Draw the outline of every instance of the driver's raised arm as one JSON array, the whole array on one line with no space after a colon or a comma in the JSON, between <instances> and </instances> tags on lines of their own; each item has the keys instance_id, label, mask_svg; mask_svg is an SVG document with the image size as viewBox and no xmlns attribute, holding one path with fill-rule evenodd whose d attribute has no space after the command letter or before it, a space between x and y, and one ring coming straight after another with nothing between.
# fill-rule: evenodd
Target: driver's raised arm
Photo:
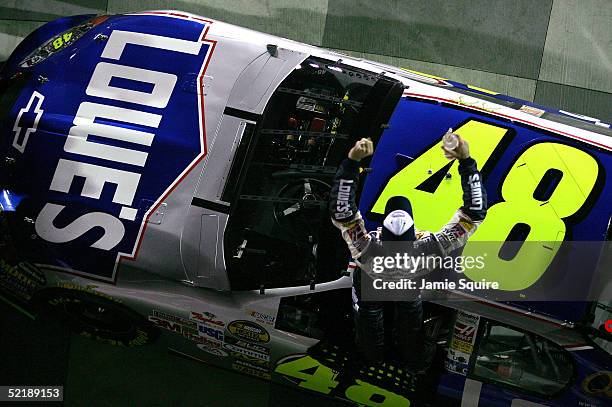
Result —
<instances>
[{"instance_id":1,"label":"driver's raised arm","mask_svg":"<svg viewBox=\"0 0 612 407\"><path fill-rule=\"evenodd\" d=\"M348 157L341 164L335 176L330 195L329 208L333 224L340 230L344 239L347 243L353 258L358 261L370 244L370 237L364 226L364 222L356 204L356 192L358 187L359 177L359 161L373 153L373 144L371 140L363 138L357 142L353 148L349 151Z\"/></svg>"},{"instance_id":2,"label":"driver's raised arm","mask_svg":"<svg viewBox=\"0 0 612 407\"><path fill-rule=\"evenodd\" d=\"M448 150L442 146L445 156L450 159L456 159L460 162L458 169L461 179L463 204L455 213L446 225L442 227L440 231L434 233L435 238L443 255L447 255L451 252L464 246L485 218L487 211L487 195L482 180L482 176L478 170L476 161L470 157L468 144L458 136L459 146L454 150Z\"/></svg>"}]
</instances>

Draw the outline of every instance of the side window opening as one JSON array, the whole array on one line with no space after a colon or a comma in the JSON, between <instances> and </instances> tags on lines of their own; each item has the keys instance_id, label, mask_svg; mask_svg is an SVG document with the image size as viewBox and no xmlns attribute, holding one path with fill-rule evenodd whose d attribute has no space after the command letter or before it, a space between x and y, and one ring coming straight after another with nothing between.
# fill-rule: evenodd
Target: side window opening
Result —
<instances>
[{"instance_id":1,"label":"side window opening","mask_svg":"<svg viewBox=\"0 0 612 407\"><path fill-rule=\"evenodd\" d=\"M563 390L571 381L574 373L574 368L570 355L559 346L537 335L516 330L487 320L477 351L473 372L473 376L491 382L502 383L512 387L545 396L551 396Z\"/></svg>"},{"instance_id":2,"label":"side window opening","mask_svg":"<svg viewBox=\"0 0 612 407\"><path fill-rule=\"evenodd\" d=\"M356 138L367 136L377 137L360 125L366 115L377 129L389 119L379 112L386 111L389 117L404 89L399 82L366 71L312 57L300 64L280 85L272 96L251 137L244 137L239 150L244 151L244 162L234 174L234 167L223 194L231 203L232 209L225 233L225 259L232 289L238 290L305 285L335 280L348 260L348 251L328 218L327 203L332 180L337 167Z\"/></svg>"}]
</instances>

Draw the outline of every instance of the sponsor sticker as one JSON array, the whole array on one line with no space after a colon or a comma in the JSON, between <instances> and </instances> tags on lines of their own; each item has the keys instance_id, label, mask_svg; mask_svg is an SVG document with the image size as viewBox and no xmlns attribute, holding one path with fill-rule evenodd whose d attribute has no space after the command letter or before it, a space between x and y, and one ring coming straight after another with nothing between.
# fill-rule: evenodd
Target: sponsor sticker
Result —
<instances>
[{"instance_id":1,"label":"sponsor sticker","mask_svg":"<svg viewBox=\"0 0 612 407\"><path fill-rule=\"evenodd\" d=\"M450 349L445 362L445 366L447 370L458 373L463 375L467 375L468 364L471 356L470 354Z\"/></svg>"},{"instance_id":2,"label":"sponsor sticker","mask_svg":"<svg viewBox=\"0 0 612 407\"><path fill-rule=\"evenodd\" d=\"M248 349L262 354L269 355L271 350L266 346L249 342L231 337L230 335L225 338L225 343Z\"/></svg>"},{"instance_id":3,"label":"sponsor sticker","mask_svg":"<svg viewBox=\"0 0 612 407\"><path fill-rule=\"evenodd\" d=\"M199 323L218 328L222 328L226 325L223 321L219 320L217 316L210 312L199 312L191 311L190 319Z\"/></svg>"},{"instance_id":4,"label":"sponsor sticker","mask_svg":"<svg viewBox=\"0 0 612 407\"><path fill-rule=\"evenodd\" d=\"M121 302L121 300L99 291L96 291L97 286L93 284L89 284L84 286L68 282L62 282L57 285L57 287L71 290L75 290L84 292L101 297L102 297L115 302Z\"/></svg>"},{"instance_id":5,"label":"sponsor sticker","mask_svg":"<svg viewBox=\"0 0 612 407\"><path fill-rule=\"evenodd\" d=\"M204 337L214 341L223 342L224 340L224 335L223 331L216 329L206 325L200 324L198 326L198 330L200 334L200 336L204 336Z\"/></svg>"},{"instance_id":6,"label":"sponsor sticker","mask_svg":"<svg viewBox=\"0 0 612 407\"><path fill-rule=\"evenodd\" d=\"M183 325L192 329L197 329L197 324L184 318L172 315L162 312L155 310L153 310L153 316L163 319L167 321L171 321L182 324Z\"/></svg>"},{"instance_id":7,"label":"sponsor sticker","mask_svg":"<svg viewBox=\"0 0 612 407\"><path fill-rule=\"evenodd\" d=\"M453 334L447 354L445 364L446 368L450 371L465 375L467 372L467 365L473 351L480 318L478 315L459 310L457 314L453 330Z\"/></svg>"},{"instance_id":8,"label":"sponsor sticker","mask_svg":"<svg viewBox=\"0 0 612 407\"><path fill-rule=\"evenodd\" d=\"M257 360L266 362L270 362L270 355L268 354L261 353L248 349L239 346L225 343L224 346L225 349L231 351L233 355L236 354L240 355L247 356L249 360Z\"/></svg>"},{"instance_id":9,"label":"sponsor sticker","mask_svg":"<svg viewBox=\"0 0 612 407\"><path fill-rule=\"evenodd\" d=\"M242 320L238 320L230 323L227 328L230 333L234 336L248 341L260 343L266 343L270 341L270 336L268 332L261 326L255 323L248 321Z\"/></svg>"},{"instance_id":10,"label":"sponsor sticker","mask_svg":"<svg viewBox=\"0 0 612 407\"><path fill-rule=\"evenodd\" d=\"M197 347L202 350L206 352L215 356L223 357L227 357L228 353L224 350L218 347L212 346L209 345L210 342L206 342L208 343L203 343L197 344Z\"/></svg>"},{"instance_id":11,"label":"sponsor sticker","mask_svg":"<svg viewBox=\"0 0 612 407\"><path fill-rule=\"evenodd\" d=\"M461 352L470 353L470 355L473 351L473 345L467 342L459 340L460 339L453 338L450 346L451 350L456 350Z\"/></svg>"},{"instance_id":12,"label":"sponsor sticker","mask_svg":"<svg viewBox=\"0 0 612 407\"><path fill-rule=\"evenodd\" d=\"M459 310L457 313L457 319L456 319L458 322L462 322L468 325L476 326L477 327L479 323L480 317L479 315L474 314Z\"/></svg>"},{"instance_id":13,"label":"sponsor sticker","mask_svg":"<svg viewBox=\"0 0 612 407\"><path fill-rule=\"evenodd\" d=\"M524 105L518 110L520 111L531 115L537 117L541 117L545 112L544 110L534 107L526 105Z\"/></svg>"},{"instance_id":14,"label":"sponsor sticker","mask_svg":"<svg viewBox=\"0 0 612 407\"><path fill-rule=\"evenodd\" d=\"M264 368L241 360L235 360L232 365L232 369L236 370L236 371L258 377L268 380L271 378L269 369Z\"/></svg>"},{"instance_id":15,"label":"sponsor sticker","mask_svg":"<svg viewBox=\"0 0 612 407\"><path fill-rule=\"evenodd\" d=\"M153 315L148 316L148 320L154 323L158 327L181 335L187 339L192 341L201 342L196 323L187 319L177 316L168 314L157 310L153 310Z\"/></svg>"},{"instance_id":16,"label":"sponsor sticker","mask_svg":"<svg viewBox=\"0 0 612 407\"><path fill-rule=\"evenodd\" d=\"M470 232L475 226L473 223L463 220L458 223L463 227L463 228L466 232Z\"/></svg>"},{"instance_id":17,"label":"sponsor sticker","mask_svg":"<svg viewBox=\"0 0 612 407\"><path fill-rule=\"evenodd\" d=\"M275 316L267 314L265 314L255 310L249 310L247 314L259 322L269 325L274 326L274 325L276 318Z\"/></svg>"},{"instance_id":18,"label":"sponsor sticker","mask_svg":"<svg viewBox=\"0 0 612 407\"><path fill-rule=\"evenodd\" d=\"M40 288L46 285L46 279L43 272L28 263L23 262L14 266L7 263L4 259L0 259L0 287L4 287L12 294L27 301L31 299L33 293Z\"/></svg>"},{"instance_id":19,"label":"sponsor sticker","mask_svg":"<svg viewBox=\"0 0 612 407\"><path fill-rule=\"evenodd\" d=\"M454 337L460 340L467 342L472 343L475 335L476 330L476 326L471 326L460 322L456 322L454 329Z\"/></svg>"}]
</instances>

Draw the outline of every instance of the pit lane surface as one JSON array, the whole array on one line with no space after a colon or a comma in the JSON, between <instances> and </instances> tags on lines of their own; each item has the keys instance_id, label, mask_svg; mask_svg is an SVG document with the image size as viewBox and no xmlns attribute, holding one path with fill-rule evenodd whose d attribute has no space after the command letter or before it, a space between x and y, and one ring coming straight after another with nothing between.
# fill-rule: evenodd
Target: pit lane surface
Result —
<instances>
[{"instance_id":1,"label":"pit lane surface","mask_svg":"<svg viewBox=\"0 0 612 407\"><path fill-rule=\"evenodd\" d=\"M102 344L70 333L56 321L41 318L33 320L0 300L0 382L4 385L46 385L64 386L64 406L92 405L113 407L129 405L150 406L176 406L181 405L215 407L236 407L245 406L254 407L277 406L314 405L321 407L345 406L346 404L235 373L176 356L166 350L161 341L143 347L125 348ZM63 405L60 403L43 403L42 405Z\"/></svg>"}]
</instances>

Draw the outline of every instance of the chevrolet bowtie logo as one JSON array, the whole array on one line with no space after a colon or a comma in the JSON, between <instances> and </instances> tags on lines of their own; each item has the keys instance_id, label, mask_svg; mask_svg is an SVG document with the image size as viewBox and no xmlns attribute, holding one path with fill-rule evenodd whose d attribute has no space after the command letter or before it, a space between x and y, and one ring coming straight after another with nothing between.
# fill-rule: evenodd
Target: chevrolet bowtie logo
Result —
<instances>
[{"instance_id":1,"label":"chevrolet bowtie logo","mask_svg":"<svg viewBox=\"0 0 612 407\"><path fill-rule=\"evenodd\" d=\"M20 109L14 124L13 130L15 134L12 146L23 154L29 138L32 133L36 132L39 121L43 113L41 106L45 96L35 91L34 90L25 108Z\"/></svg>"}]
</instances>

